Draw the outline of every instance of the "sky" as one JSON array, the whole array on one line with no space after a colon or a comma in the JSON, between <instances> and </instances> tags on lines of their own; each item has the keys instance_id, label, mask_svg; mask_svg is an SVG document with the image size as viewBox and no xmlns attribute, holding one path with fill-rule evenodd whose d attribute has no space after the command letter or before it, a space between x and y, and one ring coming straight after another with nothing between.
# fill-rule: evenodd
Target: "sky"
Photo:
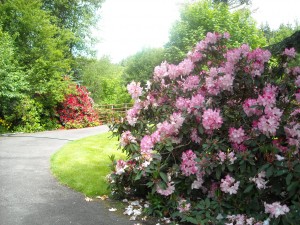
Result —
<instances>
[{"instance_id":1,"label":"sky","mask_svg":"<svg viewBox=\"0 0 300 225\"><path fill-rule=\"evenodd\" d=\"M106 0L103 5L99 13L100 17L98 24L98 28L92 33L100 42L94 46L97 53L97 57L100 58L105 55L109 56L112 62L117 63L129 56L134 54L144 48L157 47L162 47L168 40L169 32L175 21L179 19L179 14L180 4L186 0ZM300 4L300 0L252 0L252 5L251 9L253 13L252 15L258 24L267 22L272 29L277 29L281 23L285 24L289 23L293 24L296 19L300 22L300 16L299 12Z\"/></svg>"}]
</instances>

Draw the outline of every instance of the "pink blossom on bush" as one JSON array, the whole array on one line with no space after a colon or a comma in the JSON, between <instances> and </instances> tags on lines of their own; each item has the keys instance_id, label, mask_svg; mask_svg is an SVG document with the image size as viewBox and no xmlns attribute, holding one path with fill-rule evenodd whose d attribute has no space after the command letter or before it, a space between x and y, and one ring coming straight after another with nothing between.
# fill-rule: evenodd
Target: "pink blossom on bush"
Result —
<instances>
[{"instance_id":1,"label":"pink blossom on bush","mask_svg":"<svg viewBox=\"0 0 300 225\"><path fill-rule=\"evenodd\" d=\"M225 179L221 179L221 186L220 184L221 191L224 191L222 192L227 193L231 195L234 194L236 194L240 183L239 181L235 182L235 179L229 175L226 175Z\"/></svg>"},{"instance_id":2,"label":"pink blossom on bush","mask_svg":"<svg viewBox=\"0 0 300 225\"><path fill-rule=\"evenodd\" d=\"M300 148L300 123L292 122L285 126L284 129L288 143L291 146L297 146L295 147Z\"/></svg>"},{"instance_id":3,"label":"pink blossom on bush","mask_svg":"<svg viewBox=\"0 0 300 225\"><path fill-rule=\"evenodd\" d=\"M187 78L182 85L183 86L183 90L185 91L188 90L192 90L198 87L200 81L198 76L188 76Z\"/></svg>"},{"instance_id":4,"label":"pink blossom on bush","mask_svg":"<svg viewBox=\"0 0 300 225\"><path fill-rule=\"evenodd\" d=\"M287 56L291 58L295 58L296 54L296 52L294 48L289 48L291 49L285 48L284 52L282 54Z\"/></svg>"},{"instance_id":5,"label":"pink blossom on bush","mask_svg":"<svg viewBox=\"0 0 300 225\"><path fill-rule=\"evenodd\" d=\"M226 218L233 223L235 222L236 225L245 225L245 215L239 214L235 215L228 215Z\"/></svg>"},{"instance_id":6,"label":"pink blossom on bush","mask_svg":"<svg viewBox=\"0 0 300 225\"><path fill-rule=\"evenodd\" d=\"M147 152L151 150L153 150L151 149L155 146L154 145L152 141L152 138L148 135L144 136L141 140L140 146L141 148L141 152Z\"/></svg>"},{"instance_id":7,"label":"pink blossom on bush","mask_svg":"<svg viewBox=\"0 0 300 225\"><path fill-rule=\"evenodd\" d=\"M191 100L189 102L189 107L193 109L194 108L198 107L199 108L203 107L205 99L201 94L197 94L193 96L192 96Z\"/></svg>"},{"instance_id":8,"label":"pink blossom on bush","mask_svg":"<svg viewBox=\"0 0 300 225\"><path fill-rule=\"evenodd\" d=\"M202 123L204 128L209 132L213 131L211 130L219 129L221 126L223 122L223 120L221 116L220 115L220 110L218 109L214 110L210 109L208 109L204 111L202 117Z\"/></svg>"},{"instance_id":9,"label":"pink blossom on bush","mask_svg":"<svg viewBox=\"0 0 300 225\"><path fill-rule=\"evenodd\" d=\"M241 127L238 129L236 129L232 127L230 128L229 129L229 137L230 141L235 143L240 144L248 138L246 137L244 129Z\"/></svg>"},{"instance_id":10,"label":"pink blossom on bush","mask_svg":"<svg viewBox=\"0 0 300 225\"><path fill-rule=\"evenodd\" d=\"M181 75L189 75L192 71L194 68L194 63L189 59L184 59L183 61L178 64L178 67L181 72Z\"/></svg>"},{"instance_id":11,"label":"pink blossom on bush","mask_svg":"<svg viewBox=\"0 0 300 225\"><path fill-rule=\"evenodd\" d=\"M159 185L156 185L156 189L157 193L158 193L164 196L168 196L172 194L175 190L175 187L173 182L168 182L167 185L166 189L162 189Z\"/></svg>"},{"instance_id":12,"label":"pink blossom on bush","mask_svg":"<svg viewBox=\"0 0 300 225\"><path fill-rule=\"evenodd\" d=\"M203 57L203 56L200 52L196 51L191 52L191 50L187 55L187 56L191 61L195 63L196 62L200 61Z\"/></svg>"},{"instance_id":13,"label":"pink blossom on bush","mask_svg":"<svg viewBox=\"0 0 300 225\"><path fill-rule=\"evenodd\" d=\"M193 128L191 133L191 137L190 135L192 141L198 144L202 143L201 142L201 139L198 134L197 129Z\"/></svg>"},{"instance_id":14,"label":"pink blossom on bush","mask_svg":"<svg viewBox=\"0 0 300 225\"><path fill-rule=\"evenodd\" d=\"M182 161L180 167L182 172L185 176L189 176L193 174L196 174L198 170L197 165L196 167L197 163L195 160L196 158L196 154L191 150L186 150L188 151L183 152L181 157Z\"/></svg>"},{"instance_id":15,"label":"pink blossom on bush","mask_svg":"<svg viewBox=\"0 0 300 225\"><path fill-rule=\"evenodd\" d=\"M181 198L178 202L178 206L177 209L178 209L180 213L187 212L190 210L191 206L191 204L186 201L188 200L182 199Z\"/></svg>"},{"instance_id":16,"label":"pink blossom on bush","mask_svg":"<svg viewBox=\"0 0 300 225\"><path fill-rule=\"evenodd\" d=\"M129 93L132 97L133 99L137 99L140 98L138 97L142 95L142 91L143 89L144 88L140 87L140 82L137 83L133 81L131 83L127 85L127 89Z\"/></svg>"},{"instance_id":17,"label":"pink blossom on bush","mask_svg":"<svg viewBox=\"0 0 300 225\"><path fill-rule=\"evenodd\" d=\"M300 91L299 89L298 93L295 93L296 100L299 104L300 102Z\"/></svg>"},{"instance_id":18,"label":"pink blossom on bush","mask_svg":"<svg viewBox=\"0 0 300 225\"><path fill-rule=\"evenodd\" d=\"M125 169L128 167L125 161L121 160L118 160L116 166L116 171L115 173L119 175L123 174L124 172L125 174Z\"/></svg>"},{"instance_id":19,"label":"pink blossom on bush","mask_svg":"<svg viewBox=\"0 0 300 225\"><path fill-rule=\"evenodd\" d=\"M226 90L228 91L232 90L234 78L231 74L225 74L225 75L220 77L219 80L219 85L222 90Z\"/></svg>"},{"instance_id":20,"label":"pink blossom on bush","mask_svg":"<svg viewBox=\"0 0 300 225\"><path fill-rule=\"evenodd\" d=\"M196 175L196 179L197 177L196 181L195 179L191 186L191 189L197 189L201 188L203 183L204 183L203 176L204 176L204 172L202 172L198 171Z\"/></svg>"},{"instance_id":21,"label":"pink blossom on bush","mask_svg":"<svg viewBox=\"0 0 300 225\"><path fill-rule=\"evenodd\" d=\"M173 126L174 124L174 128L177 130L173 132L176 133L177 133L179 128L181 127L185 119L180 112L174 112L170 117L170 121Z\"/></svg>"},{"instance_id":22,"label":"pink blossom on bush","mask_svg":"<svg viewBox=\"0 0 300 225\"><path fill-rule=\"evenodd\" d=\"M275 86L273 86L269 84L263 89L263 95L259 95L258 100L257 98L257 103L263 106L273 106L275 104L276 100L277 90L278 88Z\"/></svg>"},{"instance_id":23,"label":"pink blossom on bush","mask_svg":"<svg viewBox=\"0 0 300 225\"><path fill-rule=\"evenodd\" d=\"M268 187L266 185L268 181L265 180L266 175L265 171L261 171L261 172L257 174L257 177L251 178L248 180L255 182L257 188L260 189L264 189Z\"/></svg>"},{"instance_id":24,"label":"pink blossom on bush","mask_svg":"<svg viewBox=\"0 0 300 225\"><path fill-rule=\"evenodd\" d=\"M300 87L300 75L296 77L298 78L295 80L295 85L298 87Z\"/></svg>"},{"instance_id":25,"label":"pink blossom on bush","mask_svg":"<svg viewBox=\"0 0 300 225\"><path fill-rule=\"evenodd\" d=\"M237 158L235 157L235 153L233 152L231 152L227 154L227 158L230 162L230 164L233 164Z\"/></svg>"},{"instance_id":26,"label":"pink blossom on bush","mask_svg":"<svg viewBox=\"0 0 300 225\"><path fill-rule=\"evenodd\" d=\"M255 106L258 105L257 100L255 99L247 99L244 101L243 108L243 109L247 116L257 115L261 115L262 114L262 110L257 109Z\"/></svg>"},{"instance_id":27,"label":"pink blossom on bush","mask_svg":"<svg viewBox=\"0 0 300 225\"><path fill-rule=\"evenodd\" d=\"M154 76L153 76L156 81L159 80L160 80L165 77L168 76L168 63L166 62L162 62L160 66L156 66L154 70Z\"/></svg>"},{"instance_id":28,"label":"pink blossom on bush","mask_svg":"<svg viewBox=\"0 0 300 225\"><path fill-rule=\"evenodd\" d=\"M264 201L265 213L269 213L271 218L273 217L277 218L282 215L284 215L290 211L290 209L286 206L288 205L280 205L280 202L275 202L271 204L268 204L265 202Z\"/></svg>"},{"instance_id":29,"label":"pink blossom on bush","mask_svg":"<svg viewBox=\"0 0 300 225\"><path fill-rule=\"evenodd\" d=\"M263 115L259 120L257 126L260 131L265 135L269 137L269 136L273 136L276 135L276 130L278 129L279 125L279 119L277 117L273 116L269 116Z\"/></svg>"},{"instance_id":30,"label":"pink blossom on bush","mask_svg":"<svg viewBox=\"0 0 300 225\"><path fill-rule=\"evenodd\" d=\"M219 162L220 160L220 164L223 164L225 161L227 157L226 153L225 153L221 151L219 151L218 156L217 154L218 158Z\"/></svg>"},{"instance_id":31,"label":"pink blossom on bush","mask_svg":"<svg viewBox=\"0 0 300 225\"><path fill-rule=\"evenodd\" d=\"M132 135L130 131L126 131L121 134L121 138L120 143L122 147L124 147L129 144L132 143L136 143L136 138L133 136Z\"/></svg>"},{"instance_id":32,"label":"pink blossom on bush","mask_svg":"<svg viewBox=\"0 0 300 225\"><path fill-rule=\"evenodd\" d=\"M187 99L180 97L176 100L176 101L175 105L177 109L182 110L182 111L187 109L189 107L190 101Z\"/></svg>"}]
</instances>

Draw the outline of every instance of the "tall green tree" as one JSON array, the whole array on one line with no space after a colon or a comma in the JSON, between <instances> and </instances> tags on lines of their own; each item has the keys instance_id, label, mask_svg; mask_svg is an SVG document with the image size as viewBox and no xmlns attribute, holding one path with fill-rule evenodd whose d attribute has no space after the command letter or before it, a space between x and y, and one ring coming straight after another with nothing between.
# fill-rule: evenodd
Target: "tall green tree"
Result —
<instances>
[{"instance_id":1,"label":"tall green tree","mask_svg":"<svg viewBox=\"0 0 300 225\"><path fill-rule=\"evenodd\" d=\"M98 19L97 15L97 11L101 6L104 0L42 0L43 5L43 9L49 11L51 15L55 18L54 23L59 27L72 33L73 37L68 43L70 51L73 55L83 54L87 54L91 53L90 48L91 43L92 45L93 39L90 31L91 27L95 25Z\"/></svg>"},{"instance_id":2,"label":"tall green tree","mask_svg":"<svg viewBox=\"0 0 300 225\"><path fill-rule=\"evenodd\" d=\"M138 82L138 81L142 83L143 84L152 77L155 66L159 65L163 61L164 61L165 56L164 55L164 49L160 48L147 48L149 49L144 49L136 53L135 55L131 56L124 60L122 64L123 64L125 68L123 73L122 76L123 81L127 84L134 80L134 81Z\"/></svg>"},{"instance_id":3,"label":"tall green tree","mask_svg":"<svg viewBox=\"0 0 300 225\"><path fill-rule=\"evenodd\" d=\"M104 57L98 60L90 60L83 69L82 74L81 80L83 85L86 86L91 93L91 96L97 104L110 104L125 103L130 102L130 97L127 92L125 85L123 84L121 76L123 71L123 67L119 65L113 64L108 57Z\"/></svg>"},{"instance_id":4,"label":"tall green tree","mask_svg":"<svg viewBox=\"0 0 300 225\"><path fill-rule=\"evenodd\" d=\"M254 20L252 19L250 10L243 9L232 11L230 10L228 5L223 3L215 4L210 0L204 0L202 1L197 1L193 3L187 4L182 8L181 13L180 20L174 24L171 30L169 42L165 46L167 59L171 62L178 62L182 60L187 52L200 40L205 36L207 32L229 32L231 36L229 44L232 47L236 47L243 43L248 43L251 47L255 48L259 46L264 46L266 42L262 31L257 28Z\"/></svg>"}]
</instances>

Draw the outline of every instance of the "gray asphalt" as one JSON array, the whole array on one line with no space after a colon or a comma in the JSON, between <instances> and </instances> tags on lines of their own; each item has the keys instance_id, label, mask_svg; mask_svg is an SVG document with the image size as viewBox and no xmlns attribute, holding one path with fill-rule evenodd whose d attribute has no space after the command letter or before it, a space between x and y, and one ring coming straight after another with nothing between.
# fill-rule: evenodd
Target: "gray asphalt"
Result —
<instances>
[{"instance_id":1,"label":"gray asphalt","mask_svg":"<svg viewBox=\"0 0 300 225\"><path fill-rule=\"evenodd\" d=\"M59 184L51 174L50 169L50 158L52 154L65 144L70 141L104 132L109 129L105 126L81 129L77 130L66 130L50 131L31 134L19 134L0 136L0 225L67 225L71 224L78 225L133 225L134 223L120 213L110 212L108 210L110 206L104 202L87 202L83 195Z\"/></svg>"}]
</instances>

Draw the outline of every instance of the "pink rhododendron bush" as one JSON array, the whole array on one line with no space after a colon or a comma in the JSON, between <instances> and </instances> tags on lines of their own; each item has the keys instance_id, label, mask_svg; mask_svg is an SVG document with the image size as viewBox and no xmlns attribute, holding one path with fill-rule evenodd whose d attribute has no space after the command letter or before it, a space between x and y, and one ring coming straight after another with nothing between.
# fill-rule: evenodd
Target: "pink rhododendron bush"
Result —
<instances>
[{"instance_id":1,"label":"pink rhododendron bush","mask_svg":"<svg viewBox=\"0 0 300 225\"><path fill-rule=\"evenodd\" d=\"M192 52L188 53L187 58L177 65L172 65L165 62L155 68L153 78L145 88L134 82L128 85L128 90L135 101L134 106L128 111L123 123L112 126L116 135L120 135L120 146L128 155L128 159L115 162L109 179L113 194L120 197L131 196L145 197L148 201L150 206L145 209L145 213L162 217L170 217L181 224L237 224L241 225L292 224L300 224L300 163L299 159L300 137L300 90L300 67L291 66L296 54L293 48L285 50L270 67L271 54L268 50L258 49L252 50L245 44L236 49L227 49L226 44L229 34L208 33L205 39L199 42Z\"/></svg>"}]
</instances>

